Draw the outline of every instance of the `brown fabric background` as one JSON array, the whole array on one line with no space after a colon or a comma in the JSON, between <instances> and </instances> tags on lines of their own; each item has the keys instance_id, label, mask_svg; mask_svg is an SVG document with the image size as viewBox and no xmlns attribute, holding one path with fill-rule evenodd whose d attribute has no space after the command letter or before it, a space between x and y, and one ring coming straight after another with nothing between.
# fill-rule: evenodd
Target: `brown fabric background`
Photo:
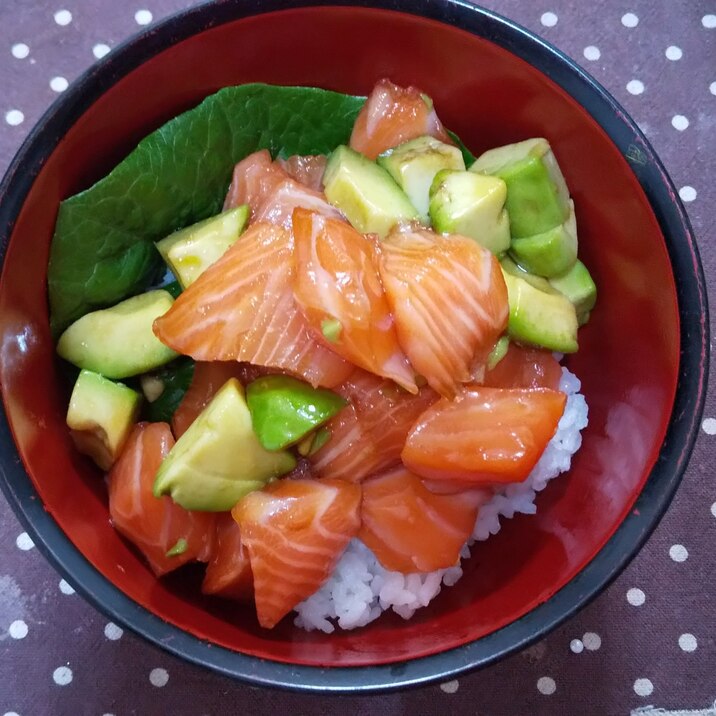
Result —
<instances>
[{"instance_id":1,"label":"brown fabric background","mask_svg":"<svg viewBox=\"0 0 716 716\"><path fill-rule=\"evenodd\" d=\"M183 663L110 624L72 591L31 545L4 500L0 497L0 714L40 715L217 714L370 714L393 715L443 713L486 716L551 715L617 716L651 704L671 709L706 709L716 700L716 602L714 586L716 559L716 488L713 465L716 454L716 401L709 395L702 431L686 477L670 510L649 543L622 576L589 607L537 645L493 667L449 683L386 696L358 697L302 696L249 687ZM716 274L716 233L714 229L716 151L716 4L711 0L538 0L490 0L486 5L539 33L579 62L615 95L641 126L664 161L685 202L697 233L708 280ZM192 3L185 0L2 0L0 7L0 174L25 136L65 83L71 82L95 60L96 44L112 47L141 29L140 20L154 22Z\"/></svg>"}]
</instances>

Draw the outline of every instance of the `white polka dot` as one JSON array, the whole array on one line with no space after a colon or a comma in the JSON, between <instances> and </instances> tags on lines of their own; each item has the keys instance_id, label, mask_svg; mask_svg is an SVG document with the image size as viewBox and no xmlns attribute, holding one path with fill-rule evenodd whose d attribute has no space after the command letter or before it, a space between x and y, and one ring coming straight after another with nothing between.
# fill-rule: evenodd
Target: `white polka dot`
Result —
<instances>
[{"instance_id":1,"label":"white polka dot","mask_svg":"<svg viewBox=\"0 0 716 716\"><path fill-rule=\"evenodd\" d=\"M702 423L702 428L705 433L709 435L716 435L716 418L709 417L704 419Z\"/></svg>"},{"instance_id":2,"label":"white polka dot","mask_svg":"<svg viewBox=\"0 0 716 716\"><path fill-rule=\"evenodd\" d=\"M644 678L639 678L634 683L633 688L636 694L640 696L648 696L652 694L653 690L653 686L652 682L648 679Z\"/></svg>"},{"instance_id":3,"label":"white polka dot","mask_svg":"<svg viewBox=\"0 0 716 716\"><path fill-rule=\"evenodd\" d=\"M66 595L73 595L75 592L74 588L65 580L63 578L59 583L59 588L62 593Z\"/></svg>"},{"instance_id":4,"label":"white polka dot","mask_svg":"<svg viewBox=\"0 0 716 716\"><path fill-rule=\"evenodd\" d=\"M72 672L70 668L66 666L62 666L54 670L53 675L53 679L56 684L62 686L68 685L72 680L73 676Z\"/></svg>"},{"instance_id":5,"label":"white polka dot","mask_svg":"<svg viewBox=\"0 0 716 716\"><path fill-rule=\"evenodd\" d=\"M457 692L459 688L459 684L458 680L453 680L440 684L440 689L444 692L448 694L453 694Z\"/></svg>"},{"instance_id":6,"label":"white polka dot","mask_svg":"<svg viewBox=\"0 0 716 716\"><path fill-rule=\"evenodd\" d=\"M689 121L685 116L681 115L675 115L672 119L672 126L679 131L684 131L689 125Z\"/></svg>"},{"instance_id":7,"label":"white polka dot","mask_svg":"<svg viewBox=\"0 0 716 716\"><path fill-rule=\"evenodd\" d=\"M123 630L118 626L112 622L106 624L104 629L104 633L107 639L114 641L119 640L123 634Z\"/></svg>"},{"instance_id":8,"label":"white polka dot","mask_svg":"<svg viewBox=\"0 0 716 716\"><path fill-rule=\"evenodd\" d=\"M688 552L684 545L676 544L672 545L669 551L669 555L673 561L678 562L684 562L688 557Z\"/></svg>"},{"instance_id":9,"label":"white polka dot","mask_svg":"<svg viewBox=\"0 0 716 716\"><path fill-rule=\"evenodd\" d=\"M64 9L57 11L54 15L54 19L57 24L61 26L65 26L71 23L72 19L72 15L70 11Z\"/></svg>"},{"instance_id":10,"label":"white polka dot","mask_svg":"<svg viewBox=\"0 0 716 716\"><path fill-rule=\"evenodd\" d=\"M51 78L49 85L52 90L56 92L62 92L66 90L69 84L66 78L59 76Z\"/></svg>"},{"instance_id":11,"label":"white polka dot","mask_svg":"<svg viewBox=\"0 0 716 716\"><path fill-rule=\"evenodd\" d=\"M16 539L16 545L20 550L24 551L28 551L34 547L34 543L26 532L22 532Z\"/></svg>"},{"instance_id":12,"label":"white polka dot","mask_svg":"<svg viewBox=\"0 0 716 716\"><path fill-rule=\"evenodd\" d=\"M539 692L545 695L550 695L556 692L556 682L550 677L540 677L537 682L537 688Z\"/></svg>"},{"instance_id":13,"label":"white polka dot","mask_svg":"<svg viewBox=\"0 0 716 716\"><path fill-rule=\"evenodd\" d=\"M667 48L665 52L665 55L667 59L674 61L680 60L683 55L682 49L677 46L672 45Z\"/></svg>"},{"instance_id":14,"label":"white polka dot","mask_svg":"<svg viewBox=\"0 0 716 716\"><path fill-rule=\"evenodd\" d=\"M711 94L716 95L716 80L709 85L709 90Z\"/></svg>"},{"instance_id":15,"label":"white polka dot","mask_svg":"<svg viewBox=\"0 0 716 716\"><path fill-rule=\"evenodd\" d=\"M624 26L630 28L636 27L638 25L639 19L634 13L627 13L622 16L621 21Z\"/></svg>"},{"instance_id":16,"label":"white polka dot","mask_svg":"<svg viewBox=\"0 0 716 716\"><path fill-rule=\"evenodd\" d=\"M679 195L683 202L691 202L695 200L697 196L696 190L692 187L687 185L679 189Z\"/></svg>"},{"instance_id":17,"label":"white polka dot","mask_svg":"<svg viewBox=\"0 0 716 716\"><path fill-rule=\"evenodd\" d=\"M140 9L135 14L135 21L140 25L146 25L152 22L153 17L151 11L144 9Z\"/></svg>"},{"instance_id":18,"label":"white polka dot","mask_svg":"<svg viewBox=\"0 0 716 716\"><path fill-rule=\"evenodd\" d=\"M11 638L16 639L24 639L28 632L27 624L24 621L20 620L16 620L11 623L8 632Z\"/></svg>"},{"instance_id":19,"label":"white polka dot","mask_svg":"<svg viewBox=\"0 0 716 716\"><path fill-rule=\"evenodd\" d=\"M20 716L17 712L11 711L13 712L6 712L2 715L5 716Z\"/></svg>"},{"instance_id":20,"label":"white polka dot","mask_svg":"<svg viewBox=\"0 0 716 716\"><path fill-rule=\"evenodd\" d=\"M11 51L13 56L18 59L23 59L28 57L30 50L27 44L23 43L17 43L12 46Z\"/></svg>"},{"instance_id":21,"label":"white polka dot","mask_svg":"<svg viewBox=\"0 0 716 716\"><path fill-rule=\"evenodd\" d=\"M713 516L716 517L716 502L714 502L711 506L710 510Z\"/></svg>"},{"instance_id":22,"label":"white polka dot","mask_svg":"<svg viewBox=\"0 0 716 716\"><path fill-rule=\"evenodd\" d=\"M599 649L602 643L601 638L597 633L588 632L583 635L582 640L585 648L591 651L595 651Z\"/></svg>"},{"instance_id":23,"label":"white polka dot","mask_svg":"<svg viewBox=\"0 0 716 716\"><path fill-rule=\"evenodd\" d=\"M629 93L633 95L638 95L644 93L644 84L639 80L633 79L627 83L626 88Z\"/></svg>"},{"instance_id":24,"label":"white polka dot","mask_svg":"<svg viewBox=\"0 0 716 716\"><path fill-rule=\"evenodd\" d=\"M96 59L100 59L110 52L110 47L103 43L99 43L93 46L93 53Z\"/></svg>"},{"instance_id":25,"label":"white polka dot","mask_svg":"<svg viewBox=\"0 0 716 716\"><path fill-rule=\"evenodd\" d=\"M627 592L627 601L633 606L642 606L645 602L645 593L641 589L637 588L630 588Z\"/></svg>"},{"instance_id":26,"label":"white polka dot","mask_svg":"<svg viewBox=\"0 0 716 716\"><path fill-rule=\"evenodd\" d=\"M155 668L150 671L149 679L152 685L156 687L162 687L166 685L169 679L169 674L165 669L161 668Z\"/></svg>"},{"instance_id":27,"label":"white polka dot","mask_svg":"<svg viewBox=\"0 0 716 716\"><path fill-rule=\"evenodd\" d=\"M5 119L6 123L12 126L16 126L20 124L24 121L24 115L21 111L16 109L8 110L5 115ZM29 549L34 545L30 540L30 546L24 549ZM27 539L29 540L29 536Z\"/></svg>"},{"instance_id":28,"label":"white polka dot","mask_svg":"<svg viewBox=\"0 0 716 716\"><path fill-rule=\"evenodd\" d=\"M601 56L601 53L598 47L590 45L584 48L583 53L584 57L588 60L593 61L599 60Z\"/></svg>"},{"instance_id":29,"label":"white polka dot","mask_svg":"<svg viewBox=\"0 0 716 716\"><path fill-rule=\"evenodd\" d=\"M573 639L570 643L570 649L573 653L577 654L581 653L584 649L584 645L582 641L578 639Z\"/></svg>"},{"instance_id":30,"label":"white polka dot","mask_svg":"<svg viewBox=\"0 0 716 716\"><path fill-rule=\"evenodd\" d=\"M558 16L553 12L546 12L542 14L540 20L542 25L546 27L552 27L556 25L558 21Z\"/></svg>"},{"instance_id":31,"label":"white polka dot","mask_svg":"<svg viewBox=\"0 0 716 716\"><path fill-rule=\"evenodd\" d=\"M679 638L678 642L681 649L686 652L692 652L696 650L697 646L697 641L696 637L692 634L688 633L683 633Z\"/></svg>"},{"instance_id":32,"label":"white polka dot","mask_svg":"<svg viewBox=\"0 0 716 716\"><path fill-rule=\"evenodd\" d=\"M703 16L702 20L702 24L704 28L711 29L716 28L716 15L712 14L708 14Z\"/></svg>"}]
</instances>

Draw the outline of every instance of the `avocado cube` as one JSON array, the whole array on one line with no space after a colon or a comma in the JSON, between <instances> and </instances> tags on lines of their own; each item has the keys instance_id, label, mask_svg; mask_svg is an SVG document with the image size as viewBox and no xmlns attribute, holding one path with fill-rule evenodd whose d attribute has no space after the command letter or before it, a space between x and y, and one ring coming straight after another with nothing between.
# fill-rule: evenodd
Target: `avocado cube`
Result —
<instances>
[{"instance_id":1,"label":"avocado cube","mask_svg":"<svg viewBox=\"0 0 716 716\"><path fill-rule=\"evenodd\" d=\"M503 275L507 287L509 308L508 331L509 336L518 342L536 346L563 353L575 353L578 349L577 335L578 323L575 308L569 300L559 293L544 293L527 281L503 270Z\"/></svg>"},{"instance_id":2,"label":"avocado cube","mask_svg":"<svg viewBox=\"0 0 716 716\"><path fill-rule=\"evenodd\" d=\"M184 290L199 277L211 264L215 263L238 238L244 229L249 219L249 206L242 205L178 231L156 243L157 248Z\"/></svg>"},{"instance_id":3,"label":"avocado cube","mask_svg":"<svg viewBox=\"0 0 716 716\"><path fill-rule=\"evenodd\" d=\"M120 379L144 373L167 363L177 357L177 353L166 346L154 335L152 328L154 320L168 311L175 299L165 290L154 290L125 300L110 308L88 313L69 326L60 337L57 346L57 352L61 357L80 368L95 372L109 378Z\"/></svg>"},{"instance_id":4,"label":"avocado cube","mask_svg":"<svg viewBox=\"0 0 716 716\"><path fill-rule=\"evenodd\" d=\"M490 150L481 155L469 169L473 172L501 177L507 185L506 207L509 215L511 234L513 238L522 238L544 233L566 221L569 214L569 193L563 176L548 141L542 138L536 138Z\"/></svg>"},{"instance_id":5,"label":"avocado cube","mask_svg":"<svg viewBox=\"0 0 716 716\"><path fill-rule=\"evenodd\" d=\"M545 278L528 272L512 260L508 254L499 259L503 272L519 278L526 281L539 290L546 293L557 293L557 290L552 287L549 281Z\"/></svg>"},{"instance_id":6,"label":"avocado cube","mask_svg":"<svg viewBox=\"0 0 716 716\"><path fill-rule=\"evenodd\" d=\"M486 366L488 371L494 369L502 360L506 355L509 348L510 340L507 335L502 335L496 342L488 356Z\"/></svg>"},{"instance_id":7,"label":"avocado cube","mask_svg":"<svg viewBox=\"0 0 716 716\"><path fill-rule=\"evenodd\" d=\"M323 177L324 192L329 202L343 213L354 228L362 233L376 233L383 239L396 224L404 221L419 220L419 213L402 190L396 183L387 171L362 155L346 146L341 145L330 155Z\"/></svg>"},{"instance_id":8,"label":"avocado cube","mask_svg":"<svg viewBox=\"0 0 716 716\"><path fill-rule=\"evenodd\" d=\"M296 465L296 458L287 451L270 452L263 447L254 432L242 385L237 379L233 378L226 382L177 442L163 461L157 473L153 489L155 496L170 495L176 503L189 510L222 512L230 510L244 496L252 491L260 489L272 479L291 471Z\"/></svg>"},{"instance_id":9,"label":"avocado cube","mask_svg":"<svg viewBox=\"0 0 716 716\"><path fill-rule=\"evenodd\" d=\"M405 193L420 215L421 221L428 224L429 198L429 191L436 174L443 169L466 170L462 152L456 147L429 136L423 136L408 141L381 154L375 161L386 170Z\"/></svg>"},{"instance_id":10,"label":"avocado cube","mask_svg":"<svg viewBox=\"0 0 716 716\"><path fill-rule=\"evenodd\" d=\"M577 260L571 268L564 275L552 278L548 281L552 287L564 295L575 307L580 325L586 324L589 318L589 314L596 304L597 288L587 268L581 261Z\"/></svg>"},{"instance_id":11,"label":"avocado cube","mask_svg":"<svg viewBox=\"0 0 716 716\"><path fill-rule=\"evenodd\" d=\"M89 455L102 470L109 470L119 456L126 440L138 416L141 400L141 395L121 383L116 383L88 370L82 370L75 383L70 400L66 421L77 449L84 454Z\"/></svg>"},{"instance_id":12,"label":"avocado cube","mask_svg":"<svg viewBox=\"0 0 716 716\"><path fill-rule=\"evenodd\" d=\"M561 275L568 271L574 264L577 259L578 246L577 229L573 203L570 199L570 211L567 220L562 224L541 234L524 238L516 238L512 240L510 252L519 264L529 272L548 278Z\"/></svg>"},{"instance_id":13,"label":"avocado cube","mask_svg":"<svg viewBox=\"0 0 716 716\"><path fill-rule=\"evenodd\" d=\"M503 252L510 247L510 227L505 205L507 189L504 181L498 178L465 171L442 170L436 175L430 190L430 203L429 212L433 227L439 233L454 233L469 237L495 254Z\"/></svg>"}]
</instances>

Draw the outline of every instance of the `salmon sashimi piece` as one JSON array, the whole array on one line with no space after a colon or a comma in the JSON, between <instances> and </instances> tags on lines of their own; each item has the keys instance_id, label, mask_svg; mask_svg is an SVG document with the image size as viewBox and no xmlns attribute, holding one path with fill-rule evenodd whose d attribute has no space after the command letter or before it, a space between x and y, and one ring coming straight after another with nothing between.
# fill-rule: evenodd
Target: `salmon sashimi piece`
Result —
<instances>
[{"instance_id":1,"label":"salmon sashimi piece","mask_svg":"<svg viewBox=\"0 0 716 716\"><path fill-rule=\"evenodd\" d=\"M483 384L487 386L506 388L536 388L543 387L558 390L562 373L562 369L559 363L550 352L534 348L524 347L511 342L505 356L492 370L488 370L485 374Z\"/></svg>"},{"instance_id":2,"label":"salmon sashimi piece","mask_svg":"<svg viewBox=\"0 0 716 716\"><path fill-rule=\"evenodd\" d=\"M251 210L251 216L254 217L260 206L267 196L281 183L291 178L287 172L278 164L273 161L268 150L264 149L253 153L249 155L235 165L230 185L222 209L227 210L241 205L248 204Z\"/></svg>"},{"instance_id":3,"label":"salmon sashimi piece","mask_svg":"<svg viewBox=\"0 0 716 716\"><path fill-rule=\"evenodd\" d=\"M295 301L291 287L293 278L293 246L291 233L280 227L263 221L252 225L233 246L178 297L168 312L154 321L154 332L161 341L178 352L190 356L198 361L240 361L288 372L316 386L333 387L342 382L353 369L351 365L323 346L313 337Z\"/></svg>"},{"instance_id":4,"label":"salmon sashimi piece","mask_svg":"<svg viewBox=\"0 0 716 716\"><path fill-rule=\"evenodd\" d=\"M507 290L498 262L492 253L468 238L456 235L440 235L428 230L393 231L380 245L380 274L387 297L395 318L398 339L414 369L425 378L430 386L442 395L450 398L454 396L459 384L469 382L477 360L485 360L496 340L506 327L508 316Z\"/></svg>"},{"instance_id":5,"label":"salmon sashimi piece","mask_svg":"<svg viewBox=\"0 0 716 716\"><path fill-rule=\"evenodd\" d=\"M299 603L314 593L330 575L348 543L357 533L360 526L360 507L361 491L360 486L337 480L279 480L260 490L250 493L235 506L232 513L241 531L242 540L248 552L253 576L257 616L262 627L272 628Z\"/></svg>"},{"instance_id":6,"label":"salmon sashimi piece","mask_svg":"<svg viewBox=\"0 0 716 716\"><path fill-rule=\"evenodd\" d=\"M454 495L438 495L429 491L418 476L401 466L385 474L370 478L362 484L361 527L357 537L371 549L385 569L403 573L426 572L452 567L458 563L461 549L473 532L479 508L491 495L489 490L474 489Z\"/></svg>"},{"instance_id":7,"label":"salmon sashimi piece","mask_svg":"<svg viewBox=\"0 0 716 716\"><path fill-rule=\"evenodd\" d=\"M212 513L190 512L176 504L168 497L155 498L152 491L155 476L164 457L168 454L175 442L168 423L139 423L134 428L119 458L108 475L109 509L113 526L140 550L157 576L165 574L191 561L208 561L213 545L215 517ZM178 553L173 556L166 555L173 548Z\"/></svg>"},{"instance_id":8,"label":"salmon sashimi piece","mask_svg":"<svg viewBox=\"0 0 716 716\"><path fill-rule=\"evenodd\" d=\"M391 381L384 379L357 368L346 381L335 389L350 403L324 426L331 432L331 437L324 447L310 457L316 475L335 478L356 482L400 462L400 456L410 429L426 409L438 399L438 395L427 386L421 388L417 395L409 394Z\"/></svg>"},{"instance_id":9,"label":"salmon sashimi piece","mask_svg":"<svg viewBox=\"0 0 716 716\"><path fill-rule=\"evenodd\" d=\"M280 225L287 229L291 228L294 210L300 207L334 219L344 223L343 215L328 202L323 194L307 187L291 179L287 179L274 187L259 205L254 216L255 221L266 221Z\"/></svg>"},{"instance_id":10,"label":"salmon sashimi piece","mask_svg":"<svg viewBox=\"0 0 716 716\"><path fill-rule=\"evenodd\" d=\"M422 477L432 480L446 480L470 485L489 486L524 481L535 465L555 432L565 407L566 397L564 393L545 388L529 389L505 389L477 386L470 386L462 390L454 402L442 399L426 410L409 434L401 456L405 466Z\"/></svg>"},{"instance_id":11,"label":"salmon sashimi piece","mask_svg":"<svg viewBox=\"0 0 716 716\"><path fill-rule=\"evenodd\" d=\"M370 159L374 159L382 152L417 137L428 135L446 143L453 144L437 115L429 97L415 87L402 88L383 78L376 84L359 114L354 125L350 140L350 147L360 152Z\"/></svg>"},{"instance_id":12,"label":"salmon sashimi piece","mask_svg":"<svg viewBox=\"0 0 716 716\"><path fill-rule=\"evenodd\" d=\"M305 186L311 189L318 191L322 191L322 179L327 162L327 157L324 155L293 155L285 159L278 158L276 162L280 168L284 170L289 176Z\"/></svg>"},{"instance_id":13,"label":"salmon sashimi piece","mask_svg":"<svg viewBox=\"0 0 716 716\"><path fill-rule=\"evenodd\" d=\"M202 593L243 601L251 601L253 597L253 576L251 570L248 552L242 542L240 529L230 513L216 514L216 532L212 552L208 562L202 586Z\"/></svg>"},{"instance_id":14,"label":"salmon sashimi piece","mask_svg":"<svg viewBox=\"0 0 716 716\"><path fill-rule=\"evenodd\" d=\"M296 299L315 335L332 350L350 362L378 375L391 379L412 393L418 393L413 371L399 344L392 316L378 273L375 239L361 234L347 223L302 209L296 209L293 216L296 270L294 276L294 291ZM337 329L330 341L324 334L323 326L332 322Z\"/></svg>"}]
</instances>

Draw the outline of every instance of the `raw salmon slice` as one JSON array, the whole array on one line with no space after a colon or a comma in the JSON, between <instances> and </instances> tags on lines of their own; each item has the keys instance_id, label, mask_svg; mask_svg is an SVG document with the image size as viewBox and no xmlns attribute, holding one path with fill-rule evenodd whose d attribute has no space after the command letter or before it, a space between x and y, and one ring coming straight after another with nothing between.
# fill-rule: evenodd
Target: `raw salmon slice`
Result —
<instances>
[{"instance_id":1,"label":"raw salmon slice","mask_svg":"<svg viewBox=\"0 0 716 716\"><path fill-rule=\"evenodd\" d=\"M248 203L253 217L268 194L281 183L291 178L288 173L272 160L269 151L264 149L253 153L249 155L235 165L231 182L224 203L223 209L227 210Z\"/></svg>"},{"instance_id":2,"label":"raw salmon slice","mask_svg":"<svg viewBox=\"0 0 716 716\"><path fill-rule=\"evenodd\" d=\"M312 335L295 301L291 286L293 277L293 247L291 233L280 227L262 221L252 225L233 246L178 297L169 311L154 322L154 331L163 343L198 361L241 361L288 372L316 386L332 387L342 382L354 368L318 342Z\"/></svg>"},{"instance_id":3,"label":"raw salmon slice","mask_svg":"<svg viewBox=\"0 0 716 716\"><path fill-rule=\"evenodd\" d=\"M208 562L201 592L242 601L250 601L253 597L253 580L248 553L242 542L240 529L230 513L216 514L216 532L210 558Z\"/></svg>"},{"instance_id":4,"label":"raw salmon slice","mask_svg":"<svg viewBox=\"0 0 716 716\"><path fill-rule=\"evenodd\" d=\"M380 274L387 297L395 318L398 339L414 369L440 394L450 398L454 396L459 385L470 381L476 364L485 360L496 340L506 327L508 315L507 291L498 262L491 253L470 239L456 235L440 235L427 230L393 231L380 245Z\"/></svg>"},{"instance_id":5,"label":"raw salmon slice","mask_svg":"<svg viewBox=\"0 0 716 716\"><path fill-rule=\"evenodd\" d=\"M361 491L359 486L338 480L280 480L247 495L232 510L250 559L258 620L262 627L272 628L299 603L315 592L330 575L348 543L358 533Z\"/></svg>"},{"instance_id":6,"label":"raw salmon slice","mask_svg":"<svg viewBox=\"0 0 716 716\"><path fill-rule=\"evenodd\" d=\"M385 569L402 573L429 572L454 566L459 560L460 551L473 531L479 508L492 494L486 490L474 489L454 495L437 495L427 490L419 477L401 466L383 475L371 478L362 483L361 526L358 536L374 553Z\"/></svg>"},{"instance_id":7,"label":"raw salmon slice","mask_svg":"<svg viewBox=\"0 0 716 716\"><path fill-rule=\"evenodd\" d=\"M487 386L506 388L548 388L558 390L562 372L561 366L550 352L534 348L524 347L511 342L505 356L493 369L486 372L483 384Z\"/></svg>"},{"instance_id":8,"label":"raw salmon slice","mask_svg":"<svg viewBox=\"0 0 716 716\"><path fill-rule=\"evenodd\" d=\"M393 319L378 273L375 241L373 237L362 235L347 223L302 209L296 209L293 216L296 270L294 276L294 291L296 299L315 335L331 349L347 360L373 373L393 380L412 393L417 392L413 371L399 345ZM324 326L333 324L335 330L329 341Z\"/></svg>"},{"instance_id":9,"label":"raw salmon slice","mask_svg":"<svg viewBox=\"0 0 716 716\"><path fill-rule=\"evenodd\" d=\"M308 188L291 179L287 179L273 188L259 205L254 217L258 221L267 221L290 229L294 210L301 207L338 220L343 221L342 214L327 202L323 194Z\"/></svg>"},{"instance_id":10,"label":"raw salmon slice","mask_svg":"<svg viewBox=\"0 0 716 716\"><path fill-rule=\"evenodd\" d=\"M398 463L409 431L424 411L438 399L437 394L427 386L420 389L417 395L409 394L391 381L384 379L357 368L336 391L349 401L349 405L325 425L331 432L331 438L321 450L311 457L314 472L323 477L339 478L355 482Z\"/></svg>"},{"instance_id":11,"label":"raw salmon slice","mask_svg":"<svg viewBox=\"0 0 716 716\"><path fill-rule=\"evenodd\" d=\"M449 144L453 143L436 114L431 99L415 87L402 88L383 78L376 84L356 120L350 139L350 147L360 152L369 158L374 159L382 152L412 139L425 135L429 135Z\"/></svg>"},{"instance_id":12,"label":"raw salmon slice","mask_svg":"<svg viewBox=\"0 0 716 716\"><path fill-rule=\"evenodd\" d=\"M139 548L158 577L192 561L207 561L211 553L214 533L214 515L210 513L190 512L177 505L169 497L155 498L152 492L155 475L162 461L175 443L168 423L139 423L134 428L120 457L108 474L109 504L110 516L116 529ZM166 556L173 548L178 552L175 556Z\"/></svg>"},{"instance_id":13,"label":"raw salmon slice","mask_svg":"<svg viewBox=\"0 0 716 716\"><path fill-rule=\"evenodd\" d=\"M426 410L409 434L402 455L403 463L411 470L425 478L458 482L464 484L486 486L523 481L528 476L555 432L566 402L564 393L545 388L531 389L505 389L476 386L470 386L462 390L454 402L442 399Z\"/></svg>"},{"instance_id":14,"label":"raw salmon slice","mask_svg":"<svg viewBox=\"0 0 716 716\"><path fill-rule=\"evenodd\" d=\"M293 155L285 159L278 158L276 162L290 177L309 188L318 191L322 191L322 179L328 158L324 155Z\"/></svg>"}]
</instances>

